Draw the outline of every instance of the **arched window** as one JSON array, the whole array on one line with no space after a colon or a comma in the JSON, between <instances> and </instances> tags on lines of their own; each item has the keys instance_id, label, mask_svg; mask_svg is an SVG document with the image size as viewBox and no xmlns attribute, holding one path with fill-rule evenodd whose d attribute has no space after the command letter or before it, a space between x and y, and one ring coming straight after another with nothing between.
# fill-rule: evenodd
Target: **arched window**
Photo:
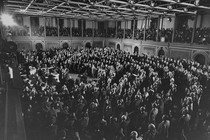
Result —
<instances>
[{"instance_id":1,"label":"arched window","mask_svg":"<svg viewBox=\"0 0 210 140\"><path fill-rule=\"evenodd\" d=\"M8 41L6 44L6 46L8 50L8 52L16 52L17 50L17 44L16 43L12 41Z\"/></svg>"},{"instance_id":2,"label":"arched window","mask_svg":"<svg viewBox=\"0 0 210 140\"><path fill-rule=\"evenodd\" d=\"M90 41L89 43L88 41L85 45L85 49L86 48L90 49L91 47Z\"/></svg>"},{"instance_id":3,"label":"arched window","mask_svg":"<svg viewBox=\"0 0 210 140\"><path fill-rule=\"evenodd\" d=\"M197 54L194 58L194 60L202 65L205 65L206 59L204 55L202 54Z\"/></svg>"},{"instance_id":4,"label":"arched window","mask_svg":"<svg viewBox=\"0 0 210 140\"><path fill-rule=\"evenodd\" d=\"M43 50L43 46L42 43L37 43L35 46L37 51L39 51Z\"/></svg>"},{"instance_id":5,"label":"arched window","mask_svg":"<svg viewBox=\"0 0 210 140\"><path fill-rule=\"evenodd\" d=\"M139 49L136 45L134 49L134 54L138 55L139 53Z\"/></svg>"},{"instance_id":6,"label":"arched window","mask_svg":"<svg viewBox=\"0 0 210 140\"><path fill-rule=\"evenodd\" d=\"M117 44L117 50L122 50L120 48L120 44Z\"/></svg>"},{"instance_id":7,"label":"arched window","mask_svg":"<svg viewBox=\"0 0 210 140\"><path fill-rule=\"evenodd\" d=\"M63 43L62 47L64 48L62 49L66 49L70 46L69 45L66 41L65 43Z\"/></svg>"},{"instance_id":8,"label":"arched window","mask_svg":"<svg viewBox=\"0 0 210 140\"><path fill-rule=\"evenodd\" d=\"M160 57L165 55L165 50L164 52L163 48L162 46L158 52L158 56Z\"/></svg>"}]
</instances>

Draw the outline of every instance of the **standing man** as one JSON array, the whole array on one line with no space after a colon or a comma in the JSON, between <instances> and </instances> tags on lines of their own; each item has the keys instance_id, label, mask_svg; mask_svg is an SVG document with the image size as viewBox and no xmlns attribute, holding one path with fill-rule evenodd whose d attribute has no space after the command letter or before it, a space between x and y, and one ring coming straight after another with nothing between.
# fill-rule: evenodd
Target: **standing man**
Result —
<instances>
[{"instance_id":1,"label":"standing man","mask_svg":"<svg viewBox=\"0 0 210 140\"><path fill-rule=\"evenodd\" d=\"M9 75L8 79L9 77L8 82L11 87L12 86L13 86L14 75L14 71L11 65L12 64L7 64L6 66L8 70Z\"/></svg>"}]
</instances>

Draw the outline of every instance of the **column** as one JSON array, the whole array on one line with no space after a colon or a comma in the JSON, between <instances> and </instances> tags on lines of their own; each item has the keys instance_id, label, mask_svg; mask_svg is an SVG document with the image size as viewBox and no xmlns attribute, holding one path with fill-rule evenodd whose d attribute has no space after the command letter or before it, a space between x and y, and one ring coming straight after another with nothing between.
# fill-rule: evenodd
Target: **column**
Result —
<instances>
[{"instance_id":1,"label":"column","mask_svg":"<svg viewBox=\"0 0 210 140\"><path fill-rule=\"evenodd\" d=\"M132 33L132 39L134 39L134 35L135 31L134 33L135 27L135 18L133 21L133 33L132 31L133 35Z\"/></svg>"},{"instance_id":2,"label":"column","mask_svg":"<svg viewBox=\"0 0 210 140\"><path fill-rule=\"evenodd\" d=\"M161 19L160 28L161 30L163 28L163 24L164 18L162 15Z\"/></svg>"},{"instance_id":3,"label":"column","mask_svg":"<svg viewBox=\"0 0 210 140\"><path fill-rule=\"evenodd\" d=\"M94 31L95 27L95 23L96 22L92 21L92 34L93 38L95 34Z\"/></svg>"},{"instance_id":4,"label":"column","mask_svg":"<svg viewBox=\"0 0 210 140\"><path fill-rule=\"evenodd\" d=\"M70 27L69 26L70 30L70 37L72 37L72 21L73 20L69 19Z\"/></svg>"},{"instance_id":5,"label":"column","mask_svg":"<svg viewBox=\"0 0 210 140\"><path fill-rule=\"evenodd\" d=\"M108 21L105 21L105 29L106 35L105 33L105 38L107 38L108 26Z\"/></svg>"},{"instance_id":6,"label":"column","mask_svg":"<svg viewBox=\"0 0 210 140\"><path fill-rule=\"evenodd\" d=\"M45 22L44 27L44 36L46 39L46 16L44 19L44 24ZM30 31L30 35L31 37L31 33ZM30 17L30 19L31 19L31 18ZM31 22L30 21L30 23L31 23ZM30 26L31 28L31 25Z\"/></svg>"},{"instance_id":7,"label":"column","mask_svg":"<svg viewBox=\"0 0 210 140\"><path fill-rule=\"evenodd\" d=\"M83 24L83 19L81 20L82 30L82 37L84 37L83 32L84 29Z\"/></svg>"},{"instance_id":8,"label":"column","mask_svg":"<svg viewBox=\"0 0 210 140\"><path fill-rule=\"evenodd\" d=\"M203 20L204 14L201 14L200 25L199 29L200 28L202 28Z\"/></svg>"},{"instance_id":9,"label":"column","mask_svg":"<svg viewBox=\"0 0 210 140\"><path fill-rule=\"evenodd\" d=\"M156 41L158 41L159 35L160 24L161 20L161 16L158 17L158 21L157 30ZM162 25L161 26L162 28Z\"/></svg>"},{"instance_id":10,"label":"column","mask_svg":"<svg viewBox=\"0 0 210 140\"><path fill-rule=\"evenodd\" d=\"M32 29L31 29L31 17L29 17L30 22L29 22L29 35L30 35L30 38L32 36ZM44 35L46 31L45 31L46 29L45 29L46 24L44 24ZM44 18L44 23L45 23L45 18ZM3 28L2 29L3 29ZM46 35L45 35L46 36Z\"/></svg>"},{"instance_id":11,"label":"column","mask_svg":"<svg viewBox=\"0 0 210 140\"><path fill-rule=\"evenodd\" d=\"M145 21L144 32L144 39L143 39L145 42L146 38L146 29L147 21L147 17L145 17Z\"/></svg>"},{"instance_id":12,"label":"column","mask_svg":"<svg viewBox=\"0 0 210 140\"><path fill-rule=\"evenodd\" d=\"M176 26L177 19L177 15L175 13L174 23L172 35L172 39L171 42L173 43L175 38L175 34Z\"/></svg>"},{"instance_id":13,"label":"column","mask_svg":"<svg viewBox=\"0 0 210 140\"><path fill-rule=\"evenodd\" d=\"M115 21L115 25L116 29L115 38L117 38L117 37L118 31L117 33L118 29L117 31L118 25L117 27L118 23L119 22Z\"/></svg>"},{"instance_id":14,"label":"column","mask_svg":"<svg viewBox=\"0 0 210 140\"><path fill-rule=\"evenodd\" d=\"M194 41L194 38L196 29L197 21L198 14L196 13L194 21L193 29L191 41L191 45Z\"/></svg>"},{"instance_id":15,"label":"column","mask_svg":"<svg viewBox=\"0 0 210 140\"><path fill-rule=\"evenodd\" d=\"M125 19L124 23L125 21L124 28L123 39L125 39L125 35L126 23L127 23Z\"/></svg>"},{"instance_id":16,"label":"column","mask_svg":"<svg viewBox=\"0 0 210 140\"><path fill-rule=\"evenodd\" d=\"M58 37L60 37L60 29L59 22L59 18L56 18L57 22L58 33Z\"/></svg>"}]
</instances>

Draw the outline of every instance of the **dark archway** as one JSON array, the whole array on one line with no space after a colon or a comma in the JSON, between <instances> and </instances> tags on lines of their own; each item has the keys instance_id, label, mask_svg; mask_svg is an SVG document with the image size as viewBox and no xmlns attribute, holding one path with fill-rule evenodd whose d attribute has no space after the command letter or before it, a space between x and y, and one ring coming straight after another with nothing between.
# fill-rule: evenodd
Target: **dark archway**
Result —
<instances>
[{"instance_id":1,"label":"dark archway","mask_svg":"<svg viewBox=\"0 0 210 140\"><path fill-rule=\"evenodd\" d=\"M5 48L6 40L4 40L0 38L0 51L4 51L4 50L6 47Z\"/></svg>"},{"instance_id":2,"label":"dark archway","mask_svg":"<svg viewBox=\"0 0 210 140\"><path fill-rule=\"evenodd\" d=\"M194 60L202 65L205 65L206 59L204 55L202 54L197 54L194 58Z\"/></svg>"},{"instance_id":3,"label":"dark archway","mask_svg":"<svg viewBox=\"0 0 210 140\"><path fill-rule=\"evenodd\" d=\"M117 50L121 50L120 45L121 44L117 44Z\"/></svg>"},{"instance_id":4,"label":"dark archway","mask_svg":"<svg viewBox=\"0 0 210 140\"><path fill-rule=\"evenodd\" d=\"M88 42L85 44L85 48L91 49L89 48L91 48L91 44L92 43Z\"/></svg>"},{"instance_id":5,"label":"dark archway","mask_svg":"<svg viewBox=\"0 0 210 140\"><path fill-rule=\"evenodd\" d=\"M139 53L139 49L136 45L134 48L134 54L138 55Z\"/></svg>"},{"instance_id":6,"label":"dark archway","mask_svg":"<svg viewBox=\"0 0 210 140\"><path fill-rule=\"evenodd\" d=\"M69 46L70 45L66 42L64 43L63 43L62 47L63 49L67 49Z\"/></svg>"},{"instance_id":7,"label":"dark archway","mask_svg":"<svg viewBox=\"0 0 210 140\"><path fill-rule=\"evenodd\" d=\"M37 43L35 46L36 50L39 51L43 50L43 46L42 43Z\"/></svg>"},{"instance_id":8,"label":"dark archway","mask_svg":"<svg viewBox=\"0 0 210 140\"><path fill-rule=\"evenodd\" d=\"M162 46L158 52L158 56L160 57L165 55L165 50L164 52L163 48Z\"/></svg>"},{"instance_id":9,"label":"dark archway","mask_svg":"<svg viewBox=\"0 0 210 140\"><path fill-rule=\"evenodd\" d=\"M11 41L6 42L6 40L3 45L5 45L3 47L3 51L8 52L16 52L17 50L17 44L15 42Z\"/></svg>"}]
</instances>

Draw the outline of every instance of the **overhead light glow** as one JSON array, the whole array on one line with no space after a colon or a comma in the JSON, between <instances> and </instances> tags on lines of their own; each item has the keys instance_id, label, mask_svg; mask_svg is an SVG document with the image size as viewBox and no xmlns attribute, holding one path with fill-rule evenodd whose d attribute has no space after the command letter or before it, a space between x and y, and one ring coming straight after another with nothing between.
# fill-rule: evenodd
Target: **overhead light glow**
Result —
<instances>
[{"instance_id":1,"label":"overhead light glow","mask_svg":"<svg viewBox=\"0 0 210 140\"><path fill-rule=\"evenodd\" d=\"M8 26L16 26L17 25L14 20L12 16L13 15L11 15L4 13L1 15L1 21L3 25Z\"/></svg>"}]
</instances>

